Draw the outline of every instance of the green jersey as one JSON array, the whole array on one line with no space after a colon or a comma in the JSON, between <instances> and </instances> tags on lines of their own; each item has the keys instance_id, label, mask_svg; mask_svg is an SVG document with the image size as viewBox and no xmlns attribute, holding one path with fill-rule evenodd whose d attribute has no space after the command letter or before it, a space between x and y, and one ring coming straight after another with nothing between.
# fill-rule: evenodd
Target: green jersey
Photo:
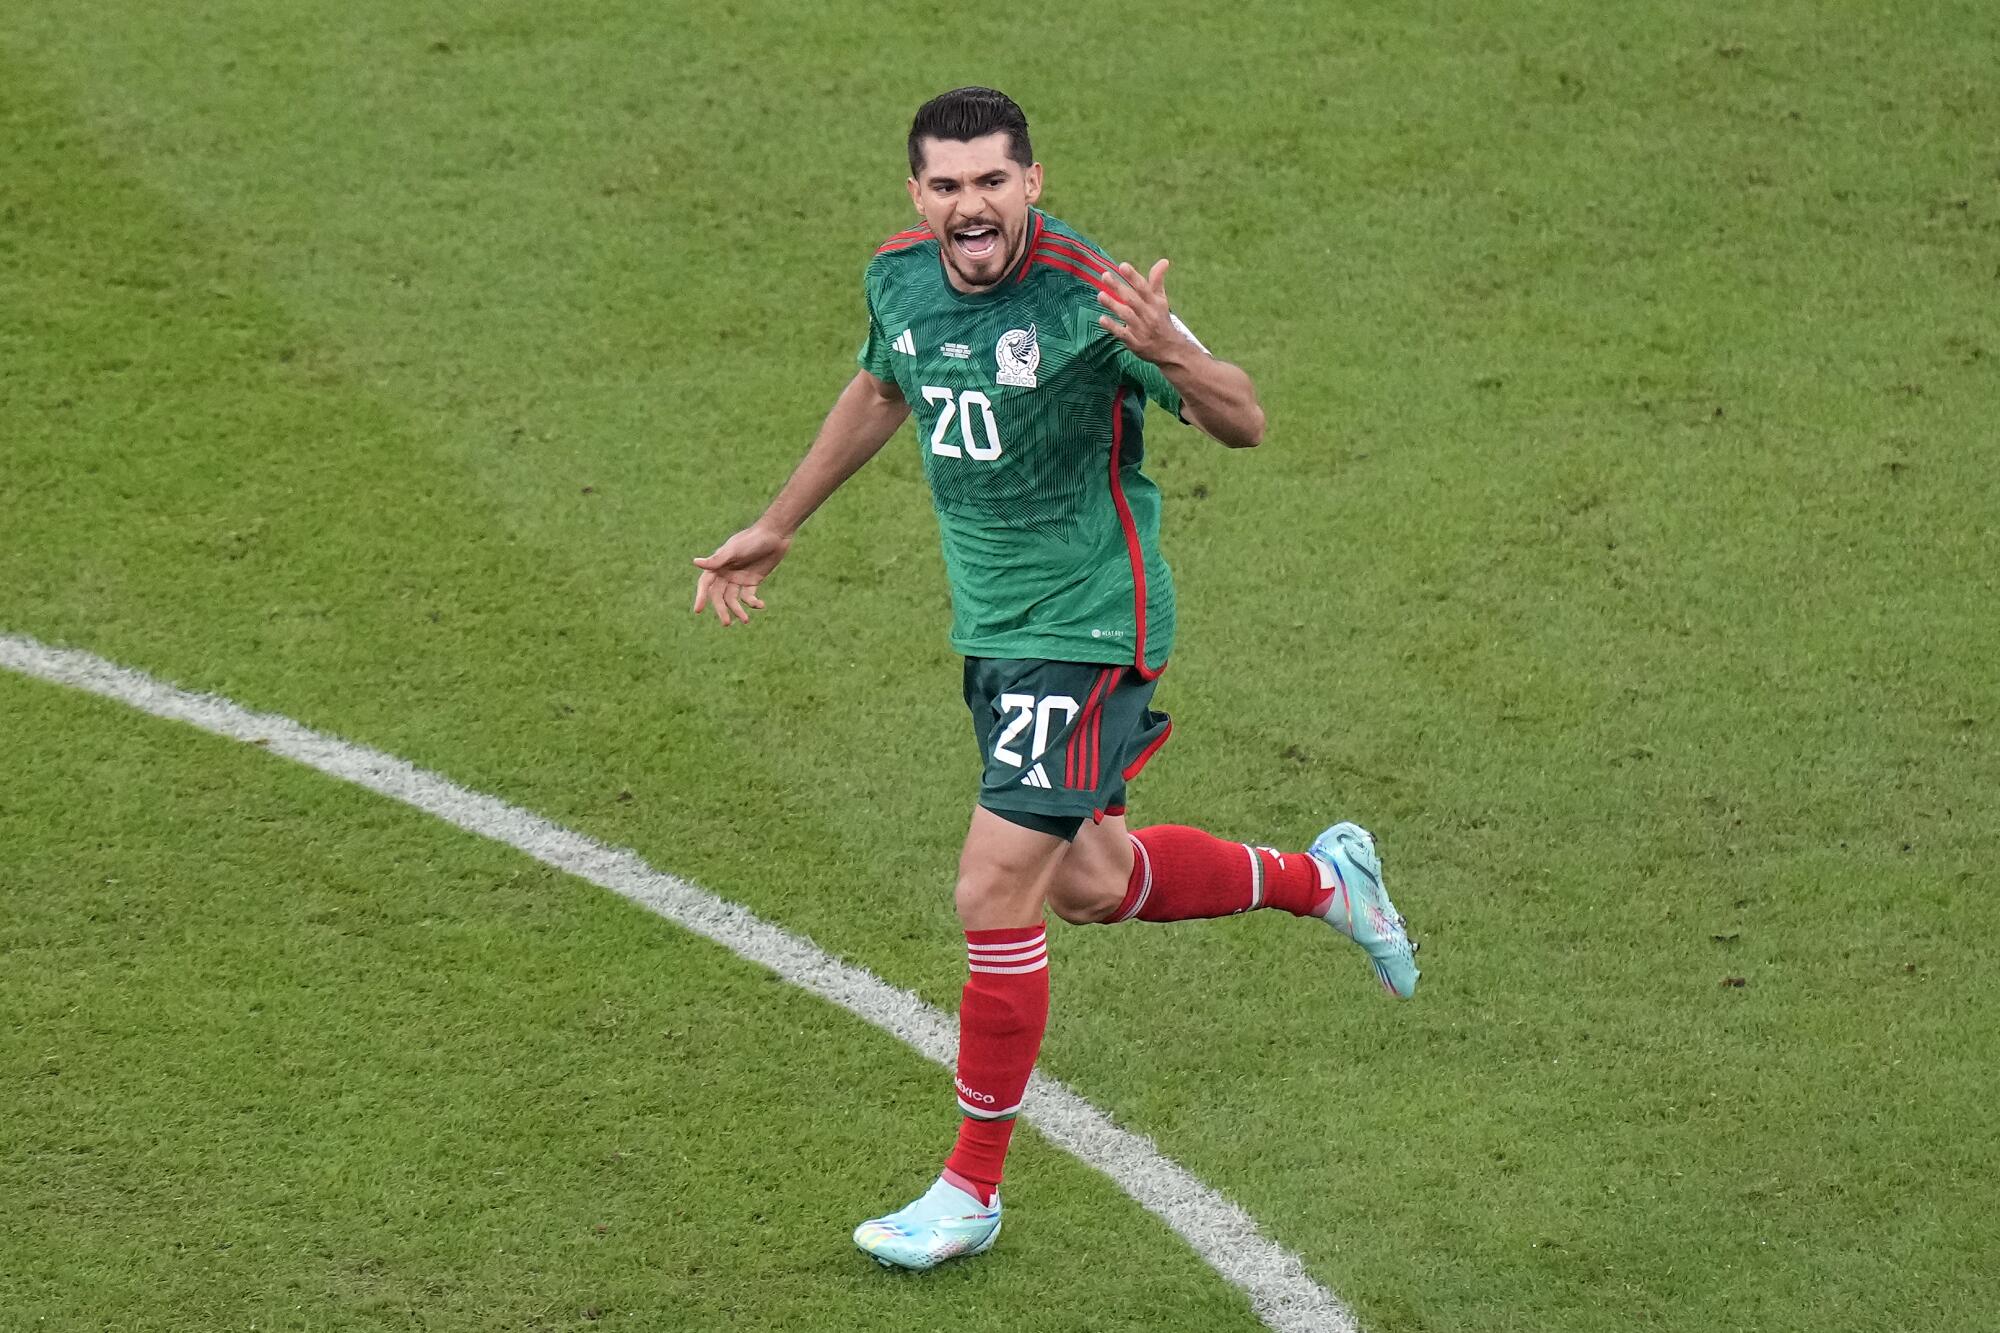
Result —
<instances>
[{"instance_id":1,"label":"green jersey","mask_svg":"<svg viewBox=\"0 0 2000 1333\"><path fill-rule=\"evenodd\" d=\"M992 290L967 294L949 284L936 238L921 226L883 243L865 272L869 327L858 361L870 374L897 385L914 412L918 443L936 509L953 600L952 646L965 656L1133 664L1148 678L1164 668L1174 633L1174 597L1169 570L1159 551L1160 494L1142 471L1144 406L1149 397L1178 415L1181 399L1159 368L1136 356L1099 324L1098 290L1116 288L1101 275L1115 265L1073 229L1033 209L1025 255Z\"/></svg>"}]
</instances>

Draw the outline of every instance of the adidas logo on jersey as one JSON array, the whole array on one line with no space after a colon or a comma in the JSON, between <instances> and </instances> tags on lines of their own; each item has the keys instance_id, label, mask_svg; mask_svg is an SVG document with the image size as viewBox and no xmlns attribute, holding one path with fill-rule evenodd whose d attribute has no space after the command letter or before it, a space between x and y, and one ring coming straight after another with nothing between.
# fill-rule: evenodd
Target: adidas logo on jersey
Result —
<instances>
[{"instance_id":1,"label":"adidas logo on jersey","mask_svg":"<svg viewBox=\"0 0 2000 1333\"><path fill-rule=\"evenodd\" d=\"M905 329L894 341L892 345L895 351L906 355L915 356L916 352L912 330Z\"/></svg>"},{"instance_id":2,"label":"adidas logo on jersey","mask_svg":"<svg viewBox=\"0 0 2000 1333\"><path fill-rule=\"evenodd\" d=\"M1052 789L1052 784L1042 764L1038 762L1031 768L1021 780L1021 785L1046 789Z\"/></svg>"}]
</instances>

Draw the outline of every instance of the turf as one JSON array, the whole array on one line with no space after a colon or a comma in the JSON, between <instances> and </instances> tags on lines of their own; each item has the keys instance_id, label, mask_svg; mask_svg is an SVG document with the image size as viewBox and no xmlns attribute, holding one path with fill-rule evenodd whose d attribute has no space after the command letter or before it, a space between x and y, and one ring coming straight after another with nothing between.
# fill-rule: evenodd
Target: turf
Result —
<instances>
[{"instance_id":1,"label":"turf","mask_svg":"<svg viewBox=\"0 0 2000 1333\"><path fill-rule=\"evenodd\" d=\"M415 813L265 755L4 675L0 705L22 727L10 758L37 781L0 805L0 834L14 850L0 952L11 964L0 1066L8 1091L9 1146L0 1157L0 1301L11 1329L904 1327L940 1320L1028 1330L1041 1302L1075 1306L1088 1328L1257 1327L1244 1300L1101 1177L1024 1135L1038 1206L1007 1231L1021 1263L946 1270L935 1283L896 1282L835 1238L930 1163L913 1125L948 1129L933 1067L881 1034L619 900ZM850 1090L856 1061L873 1072L861 1097Z\"/></svg>"},{"instance_id":2,"label":"turf","mask_svg":"<svg viewBox=\"0 0 2000 1333\"><path fill-rule=\"evenodd\" d=\"M867 249L904 222L899 136L922 96L975 77L1011 89L1031 112L1055 210L1125 257L1172 256L1177 303L1206 342L1257 374L1274 426L1265 449L1233 456L1159 422L1152 434L1181 596L1181 646L1160 695L1181 725L1137 792L1135 814L1294 846L1342 815L1380 833L1399 902L1427 936L1421 1000L1387 1008L1356 963L1288 921L1057 933L1050 1068L1244 1204L1379 1330L1977 1328L2000 1300L1990 1266L2000 1003L1981 957L2000 831L1997 286L2000 19L1982 5L1782 4L1730 15L1653 0L1589 28L1556 4L1305 7L1016 7L1032 40L941 60L937 10L893 5L704 7L115 6L91 26L36 0L0 25L0 627L78 646L392 751L648 856L949 1007L960 973L946 887L974 775L917 457L894 448L813 522L748 631L692 622L685 562L756 511L848 371ZM9 831L3 840L11 1049L34 1055L85 886L146 864L139 913L182 940L209 920L213 851L285 789L294 837L243 841L228 901L348 884L380 913L414 893L443 921L534 870L260 760L16 685L0 693ZM945 1097L916 1062L571 884L604 1004L741 1002L723 1031L807 1023L836 1111L812 1151L856 1204L922 1171ZM474 1193L450 1215L447 1296L389 1318L475 1328L604 1291L686 1290L636 1242L593 1269L564 1209L595 1160L534 1088L514 1107L541 1196ZM965 1291L1050 1293L1064 1262L1016 1233L962 1286L868 1285L836 1227L798 1220L786 1245L741 1229L702 1297L768 1327L945 1324ZM656 1151L675 1110L758 1173L797 1150L772 1070L718 1035L703 1049L741 1096L690 1096L651 1049L623 1053ZM131 1136L176 1113L175 1091L256 1074L242 1049L68 1027L71 1062L129 1057L72 1110ZM186 1198L215 1188L345 1217L356 1254L402 1255L393 1281L294 1300L337 1321L421 1287L424 1251L365 1211L366 1190L300 1180L272 1156L186 1161ZM1129 1235L1214 1325L1242 1309L1109 1191L1038 1150L1015 1171L1022 1214ZM388 968L354 977L348 1016L309 1010L290 971L261 984L309 1046L410 1002ZM71 1233L9 1232L40 1293L144 1262ZM195 1279L125 1287L158 1328L209 1328L232 1278L208 1258ZM251 979L312 923L281 914L213 944ZM109 747L103 820L42 795L78 778L66 733ZM330 1282L277 1222L259 1282ZM410 1164L408 1127L356 1115L348 1148ZM8 1146L32 1216L60 1216L67 1190ZM204 992L142 956L163 1012L191 1014ZM545 1267L489 1266L475 1239L507 1228ZM1121 1319L1127 1287L1058 1296L1083 1319ZM153 1196L128 1228L158 1241L187 1203ZM483 1027L478 996L432 995L439 1023ZM554 964L511 953L482 984L528 983ZM10 1071L8 1123L49 1094ZM463 1106L485 1095L472 1067L432 1096ZM739 1200L718 1184L690 1203L711 1223ZM285 1082L256 1102L284 1124Z\"/></svg>"}]
</instances>

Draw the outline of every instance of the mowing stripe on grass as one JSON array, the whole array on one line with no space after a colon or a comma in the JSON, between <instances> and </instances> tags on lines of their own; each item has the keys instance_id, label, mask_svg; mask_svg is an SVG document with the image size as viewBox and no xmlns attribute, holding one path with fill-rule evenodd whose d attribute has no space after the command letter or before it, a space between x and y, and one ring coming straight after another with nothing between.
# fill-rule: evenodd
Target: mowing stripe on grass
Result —
<instances>
[{"instance_id":1,"label":"mowing stripe on grass","mask_svg":"<svg viewBox=\"0 0 2000 1333\"><path fill-rule=\"evenodd\" d=\"M251 744L409 805L627 898L888 1032L934 1062L951 1069L956 1048L954 1020L917 997L678 877L655 870L631 851L607 846L491 796L472 792L393 756L314 731L284 716L255 713L218 696L194 694L79 650L53 648L29 637L0 633L0 666L37 679L94 693L147 713ZM1031 1081L1022 1113L1047 1139L1101 1172L1183 1238L1222 1277L1245 1291L1265 1326L1287 1333L1357 1333L1354 1318L1342 1302L1308 1275L1299 1257L1264 1235L1247 1213L1061 1083L1037 1072Z\"/></svg>"}]
</instances>

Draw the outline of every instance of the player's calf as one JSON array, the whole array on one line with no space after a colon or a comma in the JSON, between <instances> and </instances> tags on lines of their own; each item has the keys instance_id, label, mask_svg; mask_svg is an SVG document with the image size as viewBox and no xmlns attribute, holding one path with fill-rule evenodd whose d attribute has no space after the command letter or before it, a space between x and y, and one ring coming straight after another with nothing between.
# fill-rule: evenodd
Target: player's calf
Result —
<instances>
[{"instance_id":1,"label":"player's calf","mask_svg":"<svg viewBox=\"0 0 2000 1333\"><path fill-rule=\"evenodd\" d=\"M1416 949L1383 886L1380 861L1371 835L1352 823L1342 823L1324 832L1307 852L1284 853L1272 848L1225 841L1195 828L1163 824L1130 833L1133 861L1121 902L1106 920L1166 922L1221 917L1267 908L1324 920L1364 949L1383 988L1400 999L1413 995L1420 973L1415 964Z\"/></svg>"},{"instance_id":2,"label":"player's calf","mask_svg":"<svg viewBox=\"0 0 2000 1333\"><path fill-rule=\"evenodd\" d=\"M1114 923L1133 919L1161 922L1219 918L1268 907L1299 916L1320 916L1332 897L1332 877L1311 855L1228 841L1188 826L1160 825L1137 830L1128 835L1134 857L1119 903L1108 919Z\"/></svg>"}]
</instances>

